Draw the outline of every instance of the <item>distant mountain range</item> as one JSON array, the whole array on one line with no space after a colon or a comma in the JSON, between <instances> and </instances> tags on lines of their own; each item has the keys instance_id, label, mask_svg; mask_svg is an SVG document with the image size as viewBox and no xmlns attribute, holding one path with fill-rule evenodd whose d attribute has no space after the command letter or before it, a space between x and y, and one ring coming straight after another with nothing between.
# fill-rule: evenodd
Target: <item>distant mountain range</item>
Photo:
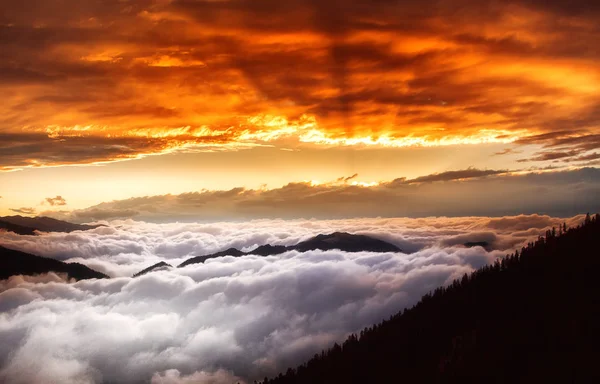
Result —
<instances>
[{"instance_id":1,"label":"distant mountain range","mask_svg":"<svg viewBox=\"0 0 600 384\"><path fill-rule=\"evenodd\" d=\"M78 230L88 230L97 228L103 225L92 225L76 224L43 216L37 217L26 217L18 215L13 216L8 216L0 217L0 228L21 235L35 235L35 231L48 232L70 232Z\"/></svg>"},{"instance_id":2,"label":"distant mountain range","mask_svg":"<svg viewBox=\"0 0 600 384\"><path fill-rule=\"evenodd\" d=\"M97 278L108 278L109 276L91 269L84 265L77 263L67 263L57 260L38 256L0 246L0 280L15 275L34 275L51 272L60 273L66 273L68 278L77 280Z\"/></svg>"},{"instance_id":3,"label":"distant mountain range","mask_svg":"<svg viewBox=\"0 0 600 384\"><path fill-rule=\"evenodd\" d=\"M363 235L358 235L341 232L335 232L330 234L321 234L310 239L291 246L275 245L268 244L259 246L253 250L246 252L233 248L207 255L193 257L178 265L179 268L194 264L203 263L209 259L227 256L239 257L247 255L270 256L281 254L285 252L295 250L300 252L304 252L318 249L323 251L336 249L347 252L402 252L402 250L394 245L384 241ZM135 274L134 277L140 276L154 271L172 268L172 266L164 262L160 262L145 269Z\"/></svg>"},{"instance_id":4,"label":"distant mountain range","mask_svg":"<svg viewBox=\"0 0 600 384\"><path fill-rule=\"evenodd\" d=\"M208 259L225 256L231 256L238 257L248 255L271 256L294 250L300 252L304 252L318 249L323 251L336 249L347 252L403 252L400 248L390 243L364 235L351 234L344 232L335 232L330 234L321 234L310 239L291 246L275 245L268 244L260 246L253 250L248 252L244 252L234 248L230 248L226 250L208 255L194 257L183 262L177 267L183 267L190 264L203 263Z\"/></svg>"},{"instance_id":5,"label":"distant mountain range","mask_svg":"<svg viewBox=\"0 0 600 384\"><path fill-rule=\"evenodd\" d=\"M352 234L344 232L335 232L330 234L321 234L309 239L290 246L265 244L247 252L234 248L206 255L196 256L186 260L177 266L179 268L194 264L203 263L209 259L227 256L239 257L247 255L270 256L281 254L290 251L304 252L314 250L339 250L347 252L403 252L397 246L382 240L363 235ZM78 279L89 278L104 278L109 277L77 263L70 264L4 248L0 246L0 256L9 255L13 260L7 261L4 256L0 266L6 266L0 273L0 279L16 274L30 275L51 272L69 272L71 277ZM36 231L47 232L70 232L78 230L88 230L97 228L103 225L92 225L76 224L47 217L0 216L0 228L21 235L35 235ZM174 267L162 260L132 276L137 277L154 271L167 270ZM481 246L489 250L490 246L485 242L468 242L463 245L467 247ZM82 271L81 266L87 269Z\"/></svg>"},{"instance_id":6,"label":"distant mountain range","mask_svg":"<svg viewBox=\"0 0 600 384\"><path fill-rule=\"evenodd\" d=\"M239 257L247 255L270 256L281 254L290 251L304 252L314 250L339 250L347 252L403 252L397 246L382 240L363 235L352 234L344 232L335 232L330 234L321 234L309 239L290 246L265 244L247 252L234 248L206 255L193 257L186 260L177 266L179 268L194 264L203 263L209 259L227 256ZM86 267L88 271L77 270L73 268L85 267L81 264L69 264L54 260L19 252L20 258L12 254L10 264L6 264L7 268L0 273L0 279L5 278L13 274L23 274L27 275L51 272L71 272L75 279L101 277L109 277ZM35 231L50 232L69 232L77 230L87 230L96 228L102 225L84 225L71 223L46 217L5 216L0 218L0 229L5 229L21 235L36 235ZM174 268L166 262L161 261L137 273L132 277L137 277L152 272ZM481 246L487 249L489 245L484 242L470 242L463 245L467 247ZM9 252L18 252L1 247L0 255ZM9 263L5 259L2 263Z\"/></svg>"},{"instance_id":7,"label":"distant mountain range","mask_svg":"<svg viewBox=\"0 0 600 384\"><path fill-rule=\"evenodd\" d=\"M319 235L307 240L291 246L274 245L266 244L248 252L244 252L234 248L207 255L194 257L183 262L177 267L182 267L193 264L202 263L209 259L226 256L240 257L246 255L271 256L294 250L301 252L320 249L325 250L337 249L348 252L402 252L401 249L390 243L363 235L357 235L341 232L336 232L328 235ZM46 258L10 249L0 246L0 279L5 279L12 275L33 275L50 272L67 273L70 278L80 279L97 278L109 278L103 274L78 263L65 263L54 259ZM173 268L170 264L162 261L137 273L132 277L137 277L148 273ZM95 226L82 226L56 220L58 223L54 228L66 230L77 228L88 227L95 228ZM49 219L47 218L36 218L31 221L23 220L18 222L31 224L37 223L36 219ZM33 230L29 227L21 227L26 234L33 234ZM54 224L54 221L39 220L43 223ZM43 227L48 230L49 225ZM10 223L14 226L20 225Z\"/></svg>"}]
</instances>

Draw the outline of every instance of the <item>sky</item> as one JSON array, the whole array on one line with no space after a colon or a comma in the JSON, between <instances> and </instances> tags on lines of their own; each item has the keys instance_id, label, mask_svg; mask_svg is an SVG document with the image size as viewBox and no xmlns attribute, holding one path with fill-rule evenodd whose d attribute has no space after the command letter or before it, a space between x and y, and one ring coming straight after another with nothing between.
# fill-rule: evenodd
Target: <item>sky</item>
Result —
<instances>
[{"instance_id":1,"label":"sky","mask_svg":"<svg viewBox=\"0 0 600 384\"><path fill-rule=\"evenodd\" d=\"M580 0L21 0L0 2L0 215L47 216L78 223L103 223L92 230L21 235L0 230L1 246L71 263L81 263L111 277L75 282L53 272L35 276L13 276L0 282L0 383L97 383L207 384L250 383L301 363L327 347L416 303L423 294L505 256L564 222L569 228L581 223L586 212L600 212L600 1ZM261 258L250 253L259 245L291 245L334 230L365 235L395 244L402 252L291 251ZM131 277L161 260L175 266L191 257L222 251L232 246L250 254L243 257L223 256L198 264Z\"/></svg>"},{"instance_id":2,"label":"sky","mask_svg":"<svg viewBox=\"0 0 600 384\"><path fill-rule=\"evenodd\" d=\"M398 196L385 189L403 179L416 190L428 189L431 207L420 199L421 208L391 198L378 201L404 205L387 215L495 215L538 212L565 216L599 208L590 198L598 189L596 169L600 163L600 64L597 40L600 34L600 5L590 1L529 0L483 1L451 0L399 1L377 0L285 0L112 0L106 1L24 0L0 4L0 93L0 215L23 214L97 220L103 217L77 213L142 198L229 192L241 200L250 195L273 196L303 185L308 196L322 195L322 188L351 189L357 206L373 205L373 197ZM476 210L468 204L493 186L507 209ZM387 214L363 208L350 212L337 198L329 202L331 217ZM198 217L226 219L273 216L272 211L255 209L251 215L237 206L219 216ZM464 209L433 209L445 190L468 190L477 183L473 192L454 197L448 202ZM103 216L109 218L160 219L128 206L129 214ZM547 190L554 179L557 191L535 202L535 191ZM323 211L319 207L287 216L314 217ZM182 218L177 209L162 216L161 220ZM522 193L533 201L528 205L519 202Z\"/></svg>"}]
</instances>

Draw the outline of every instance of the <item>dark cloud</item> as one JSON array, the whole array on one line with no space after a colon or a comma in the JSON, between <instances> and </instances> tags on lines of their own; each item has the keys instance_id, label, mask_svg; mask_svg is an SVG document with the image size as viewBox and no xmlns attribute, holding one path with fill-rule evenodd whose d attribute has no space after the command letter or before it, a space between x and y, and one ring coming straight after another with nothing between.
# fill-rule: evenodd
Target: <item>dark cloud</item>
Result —
<instances>
[{"instance_id":1,"label":"dark cloud","mask_svg":"<svg viewBox=\"0 0 600 384\"><path fill-rule=\"evenodd\" d=\"M536 154L534 157L527 159L523 159L517 160L518 162L539 161L546 161L559 159L572 158L576 156L581 152L577 151L570 151L566 152L562 151L547 151Z\"/></svg>"},{"instance_id":2,"label":"dark cloud","mask_svg":"<svg viewBox=\"0 0 600 384\"><path fill-rule=\"evenodd\" d=\"M474 168L469 168L469 169L454 171L450 171L424 176L405 181L408 183L436 182L439 181L450 181L454 180L463 179L479 178L494 175L502 174L508 172L505 170L482 170Z\"/></svg>"},{"instance_id":3,"label":"dark cloud","mask_svg":"<svg viewBox=\"0 0 600 384\"><path fill-rule=\"evenodd\" d=\"M63 206L67 204L65 199L61 196L57 196L53 198L46 198L45 201L46 202L50 205L53 206Z\"/></svg>"},{"instance_id":4,"label":"dark cloud","mask_svg":"<svg viewBox=\"0 0 600 384\"><path fill-rule=\"evenodd\" d=\"M473 179L496 175L507 174L508 170L483 170L471 167L463 170L441 172L419 177L414 179L408 179L404 177L396 179L386 184L389 187L393 187L410 184L423 183L440 182L467 179Z\"/></svg>"},{"instance_id":5,"label":"dark cloud","mask_svg":"<svg viewBox=\"0 0 600 384\"><path fill-rule=\"evenodd\" d=\"M352 180L356 178L357 176L358 178L358 174L356 173L351 176L347 177L343 177L337 180L345 182L347 182Z\"/></svg>"},{"instance_id":6,"label":"dark cloud","mask_svg":"<svg viewBox=\"0 0 600 384\"><path fill-rule=\"evenodd\" d=\"M15 168L94 163L106 161L115 161L136 158L143 155L157 153L167 150L174 145L167 140L159 138L112 138L108 137L63 135L51 136L47 134L24 134L0 133L0 170L9 170ZM209 146L213 146L231 141L232 140L222 137L195 137L188 137L190 143L195 143Z\"/></svg>"},{"instance_id":7,"label":"dark cloud","mask_svg":"<svg viewBox=\"0 0 600 384\"><path fill-rule=\"evenodd\" d=\"M559 131L550 133L532 136L518 140L517 143L528 145L533 144L541 145L547 150L536 153L534 157L519 160L520 162L533 161L542 161L555 160L559 159L565 162L580 161L588 161L595 160L595 153L586 153L589 151L595 150L600 148L600 135L583 131L574 132L562 131Z\"/></svg>"},{"instance_id":8,"label":"dark cloud","mask_svg":"<svg viewBox=\"0 0 600 384\"><path fill-rule=\"evenodd\" d=\"M587 155L583 155L569 159L568 161L573 162L573 161L577 162L584 161L586 162L600 159L600 154L595 152Z\"/></svg>"},{"instance_id":9,"label":"dark cloud","mask_svg":"<svg viewBox=\"0 0 600 384\"><path fill-rule=\"evenodd\" d=\"M498 156L502 155L511 154L522 153L521 151L515 150L511 148L505 148L504 150L494 153L494 155Z\"/></svg>"}]
</instances>

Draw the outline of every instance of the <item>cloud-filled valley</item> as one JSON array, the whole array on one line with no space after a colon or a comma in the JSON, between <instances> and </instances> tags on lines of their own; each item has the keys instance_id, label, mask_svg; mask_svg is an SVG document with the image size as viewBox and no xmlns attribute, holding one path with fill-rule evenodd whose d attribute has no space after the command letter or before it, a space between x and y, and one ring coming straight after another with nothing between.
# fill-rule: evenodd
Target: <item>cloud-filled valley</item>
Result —
<instances>
[{"instance_id":1,"label":"cloud-filled valley","mask_svg":"<svg viewBox=\"0 0 600 384\"><path fill-rule=\"evenodd\" d=\"M111 222L109 226L69 233L43 233L38 236L19 236L8 232L0 233L0 245L70 262L81 262L114 278L67 283L59 276L51 274L34 277L15 276L0 283L0 338L4 341L0 349L0 380L16 383L60 382L64 383L127 382L183 383L188 382L214 383L249 382L281 371L306 359L350 333L377 322L414 303L425 293L520 247L564 220L535 214L500 218L475 217L453 218L320 220L259 220L247 222L153 224L128 220ZM275 256L222 257L193 265L131 278L132 274L159 261L177 264L187 258L233 247L247 251L264 244L291 245L315 235L335 231L347 231L385 240L401 248L406 253L384 253L327 251L289 252ZM486 242L490 247L464 247L466 242ZM570 227L582 221L581 215L565 220Z\"/></svg>"}]
</instances>

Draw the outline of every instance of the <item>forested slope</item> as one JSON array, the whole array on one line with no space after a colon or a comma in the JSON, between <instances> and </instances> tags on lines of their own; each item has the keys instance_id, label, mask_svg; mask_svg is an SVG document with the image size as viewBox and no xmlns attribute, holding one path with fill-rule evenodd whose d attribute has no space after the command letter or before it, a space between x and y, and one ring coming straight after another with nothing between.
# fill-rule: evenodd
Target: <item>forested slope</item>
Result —
<instances>
[{"instance_id":1,"label":"forested slope","mask_svg":"<svg viewBox=\"0 0 600 384\"><path fill-rule=\"evenodd\" d=\"M584 224L576 228L563 227L549 231L534 243L494 264L483 268L427 295L416 305L381 323L350 336L341 346L337 344L300 366L271 379L264 378L263 384L319 383L465 383L539 383L546 382L579 383L593 382L600 377L599 313L600 235L600 217L588 217Z\"/></svg>"}]
</instances>

